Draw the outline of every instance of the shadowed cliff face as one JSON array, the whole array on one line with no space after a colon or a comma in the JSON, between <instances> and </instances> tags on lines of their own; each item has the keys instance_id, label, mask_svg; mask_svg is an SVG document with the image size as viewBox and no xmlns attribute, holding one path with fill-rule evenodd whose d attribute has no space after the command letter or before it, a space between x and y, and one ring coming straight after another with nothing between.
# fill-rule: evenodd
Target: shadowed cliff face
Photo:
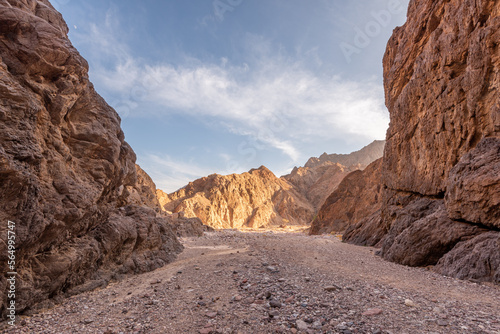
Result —
<instances>
[{"instance_id":1,"label":"shadowed cliff face","mask_svg":"<svg viewBox=\"0 0 500 334\"><path fill-rule=\"evenodd\" d=\"M346 230L343 239L354 244L382 246L381 253L385 259L411 266L435 265L437 272L464 279L500 282L500 34L500 1L471 1L467 0L431 1L410 1L407 24L396 29L388 44L384 60L384 80L386 99L391 118L383 159L377 168L375 164L365 170L349 174L321 208L318 219L313 225L312 233Z\"/></svg>"},{"instance_id":2,"label":"shadowed cliff face","mask_svg":"<svg viewBox=\"0 0 500 334\"><path fill-rule=\"evenodd\" d=\"M383 242L382 255L386 259L409 265L437 265L437 270L453 276L500 282L500 162L500 1L475 1L467 0L429 1L411 1L408 12L408 21L403 27L397 28L389 42L384 59L384 69L386 101L391 117L384 157L382 180L386 187L382 212L384 228L389 231Z\"/></svg>"},{"instance_id":3,"label":"shadowed cliff face","mask_svg":"<svg viewBox=\"0 0 500 334\"><path fill-rule=\"evenodd\" d=\"M181 248L165 219L157 218L153 209L129 205L129 191L136 187L135 154L125 141L118 115L95 91L88 78L88 65L67 38L68 29L60 14L45 0L0 0L0 234L3 242L0 251L0 262L3 266L7 263L5 246L7 221L15 221L17 286L17 310L21 311L41 300L71 291L77 286L95 287L118 275L150 270L169 262ZM1 289L5 289L5 278L2 276ZM2 297L2 312L5 306Z\"/></svg>"},{"instance_id":4,"label":"shadowed cliff face","mask_svg":"<svg viewBox=\"0 0 500 334\"><path fill-rule=\"evenodd\" d=\"M348 228L363 219L375 213L380 217L381 199L382 186L380 180L382 159L378 159L363 170L354 171L345 177L334 192L329 196L319 211L316 219L312 224L310 234L317 234L335 232L343 232Z\"/></svg>"}]
</instances>

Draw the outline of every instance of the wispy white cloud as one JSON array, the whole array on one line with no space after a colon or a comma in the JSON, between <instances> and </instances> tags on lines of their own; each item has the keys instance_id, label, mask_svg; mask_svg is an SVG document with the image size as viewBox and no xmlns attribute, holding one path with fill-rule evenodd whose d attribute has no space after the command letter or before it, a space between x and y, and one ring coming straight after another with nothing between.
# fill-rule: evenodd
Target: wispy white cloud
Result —
<instances>
[{"instance_id":1,"label":"wispy white cloud","mask_svg":"<svg viewBox=\"0 0 500 334\"><path fill-rule=\"evenodd\" d=\"M184 186L195 179L212 174L212 170L199 167L191 162L180 161L171 157L168 155L145 154L138 156L138 161L142 168L152 177L156 184L157 188L170 192L180 188Z\"/></svg>"},{"instance_id":2,"label":"wispy white cloud","mask_svg":"<svg viewBox=\"0 0 500 334\"><path fill-rule=\"evenodd\" d=\"M383 101L382 87L369 79L362 83L346 80L339 77L319 77L304 69L298 63L289 63L267 57L251 67L208 64L189 65L177 67L167 64L153 66L142 64L136 60L130 58L111 69L99 70L98 78L110 90L135 104L143 102L154 103L160 107L141 111L140 115L168 113L179 113L219 120L221 124L225 124L230 131L240 134L252 136L265 143L282 151L294 159L299 158L292 142L306 138L320 140L353 136L375 139L383 138L388 124L388 116Z\"/></svg>"},{"instance_id":3,"label":"wispy white cloud","mask_svg":"<svg viewBox=\"0 0 500 334\"><path fill-rule=\"evenodd\" d=\"M299 58L291 58L274 49L270 41L260 36L248 35L244 42L248 51L246 63L233 64L227 57L215 62L207 63L197 59L187 58L180 64L148 64L143 59L134 58L126 44L121 40L119 23L111 11L107 17L105 26L90 25L90 35L85 37L90 49L95 51L93 74L93 80L117 97L118 104L130 106L125 117L159 116L176 114L189 115L222 127L230 132L250 137L260 143L278 150L289 157L292 162L299 163L303 157L297 147L305 141L310 143L335 139L356 138L361 142L384 138L390 117L384 105L383 85L370 77L361 82L342 77L315 73ZM168 185L169 189L177 185L184 185L195 177L206 175L207 171L189 164L181 164L168 157L148 156L149 171L158 183ZM304 51L304 59L318 58L316 49ZM169 169L168 173L160 171Z\"/></svg>"}]
</instances>

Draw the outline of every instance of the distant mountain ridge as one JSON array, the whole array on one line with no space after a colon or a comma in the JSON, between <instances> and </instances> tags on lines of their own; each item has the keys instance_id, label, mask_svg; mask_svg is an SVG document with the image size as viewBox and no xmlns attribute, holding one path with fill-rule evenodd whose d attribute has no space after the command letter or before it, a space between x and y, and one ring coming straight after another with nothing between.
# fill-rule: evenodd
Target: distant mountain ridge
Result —
<instances>
[{"instance_id":1,"label":"distant mountain ridge","mask_svg":"<svg viewBox=\"0 0 500 334\"><path fill-rule=\"evenodd\" d=\"M346 155L326 155L322 158L310 158L318 160L307 167L295 167L290 174L278 178L270 170L263 166L245 173L222 176L217 174L213 174L191 182L185 187L168 195L160 190L157 191L157 197L163 209L170 212L183 212L186 217L197 217L205 224L218 229L227 228L264 227L298 225L309 225L324 201L350 171L366 168L367 164L382 156L383 150L383 141L375 141L361 150ZM334 160L352 164L347 167Z\"/></svg>"},{"instance_id":2,"label":"distant mountain ridge","mask_svg":"<svg viewBox=\"0 0 500 334\"><path fill-rule=\"evenodd\" d=\"M385 144L385 140L377 140L357 151L353 152L349 154L331 154L323 153L319 158L313 157L308 160L304 167L312 168L327 162L337 163L348 167L353 166L359 164L364 167L360 168L363 169L371 163L379 158L383 156L384 148Z\"/></svg>"}]
</instances>

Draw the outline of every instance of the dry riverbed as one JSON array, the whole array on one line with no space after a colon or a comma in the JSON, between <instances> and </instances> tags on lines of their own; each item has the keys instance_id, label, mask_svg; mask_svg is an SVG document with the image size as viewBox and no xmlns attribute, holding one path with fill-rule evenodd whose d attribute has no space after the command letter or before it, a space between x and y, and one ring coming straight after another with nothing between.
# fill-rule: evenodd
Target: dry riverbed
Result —
<instances>
[{"instance_id":1,"label":"dry riverbed","mask_svg":"<svg viewBox=\"0 0 500 334\"><path fill-rule=\"evenodd\" d=\"M186 238L182 240L186 248L177 261L153 272L131 277L104 288L72 297L55 307L34 315L21 317L15 328L7 328L6 333L288 333L500 333L500 287L491 285L467 282L441 276L425 269L407 267L387 262L375 255L376 249L343 244L334 236L307 236L302 233L221 231L209 233L199 238Z\"/></svg>"}]
</instances>

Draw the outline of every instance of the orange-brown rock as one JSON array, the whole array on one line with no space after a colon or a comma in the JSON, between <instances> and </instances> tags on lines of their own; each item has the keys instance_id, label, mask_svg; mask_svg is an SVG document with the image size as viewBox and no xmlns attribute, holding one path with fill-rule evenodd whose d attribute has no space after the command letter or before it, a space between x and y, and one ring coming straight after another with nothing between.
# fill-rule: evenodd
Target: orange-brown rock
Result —
<instances>
[{"instance_id":1,"label":"orange-brown rock","mask_svg":"<svg viewBox=\"0 0 500 334\"><path fill-rule=\"evenodd\" d=\"M438 263L437 270L448 275L467 279L490 280L499 283L499 260L500 245L498 241L500 178L499 168L500 134L500 0L443 0L411 0L409 7L407 24L395 30L389 42L384 59L384 84L391 120L386 142L382 179L385 186L382 210L383 228L389 231L384 238L381 253L384 258L409 265L433 265Z\"/></svg>"},{"instance_id":2,"label":"orange-brown rock","mask_svg":"<svg viewBox=\"0 0 500 334\"><path fill-rule=\"evenodd\" d=\"M217 229L226 228L259 227L289 225L306 225L312 220L314 213L314 208L293 186L285 180L277 177L270 171L263 166L258 169L253 169L246 173L223 176L215 174L202 178L190 183L185 187L176 192L169 195L170 201L163 206L165 210L173 212L184 212L185 217L198 217L205 224Z\"/></svg>"},{"instance_id":3,"label":"orange-brown rock","mask_svg":"<svg viewBox=\"0 0 500 334\"><path fill-rule=\"evenodd\" d=\"M331 154L329 155L325 153L318 158L310 158L304 167L296 168L289 174L282 177L294 185L312 204L316 211L319 210L327 198L337 187L347 174L355 170L365 169L372 162L382 157L385 141L375 141L358 151L353 152L349 154Z\"/></svg>"},{"instance_id":4,"label":"orange-brown rock","mask_svg":"<svg viewBox=\"0 0 500 334\"><path fill-rule=\"evenodd\" d=\"M361 220L378 211L380 216L381 200L381 173L382 159L379 159L372 163L363 171L359 170L352 172L345 177L334 192L329 196L319 211L316 219L312 222L310 234L317 234L335 232L343 233L350 226L356 224Z\"/></svg>"},{"instance_id":5,"label":"orange-brown rock","mask_svg":"<svg viewBox=\"0 0 500 334\"><path fill-rule=\"evenodd\" d=\"M132 186L127 186L128 195L127 198L127 203L131 205L136 205L145 206L153 209L159 213L162 211L157 193L156 185L149 175L138 165L135 165L136 171L137 179L136 183Z\"/></svg>"},{"instance_id":6,"label":"orange-brown rock","mask_svg":"<svg viewBox=\"0 0 500 334\"><path fill-rule=\"evenodd\" d=\"M119 116L95 91L88 78L88 65L67 38L68 29L60 14L45 0L0 0L0 248L0 262L3 273L16 270L16 310L20 312L45 299L98 286L121 275L151 270L169 262L182 249L166 219L157 217L154 210L145 206L129 205L128 189L142 187L136 183L135 154L124 139ZM16 267L7 269L7 224L9 220L15 222ZM5 275L0 278L1 301L0 310L4 315L7 297ZM155 200L149 196L143 203Z\"/></svg>"}]
</instances>

